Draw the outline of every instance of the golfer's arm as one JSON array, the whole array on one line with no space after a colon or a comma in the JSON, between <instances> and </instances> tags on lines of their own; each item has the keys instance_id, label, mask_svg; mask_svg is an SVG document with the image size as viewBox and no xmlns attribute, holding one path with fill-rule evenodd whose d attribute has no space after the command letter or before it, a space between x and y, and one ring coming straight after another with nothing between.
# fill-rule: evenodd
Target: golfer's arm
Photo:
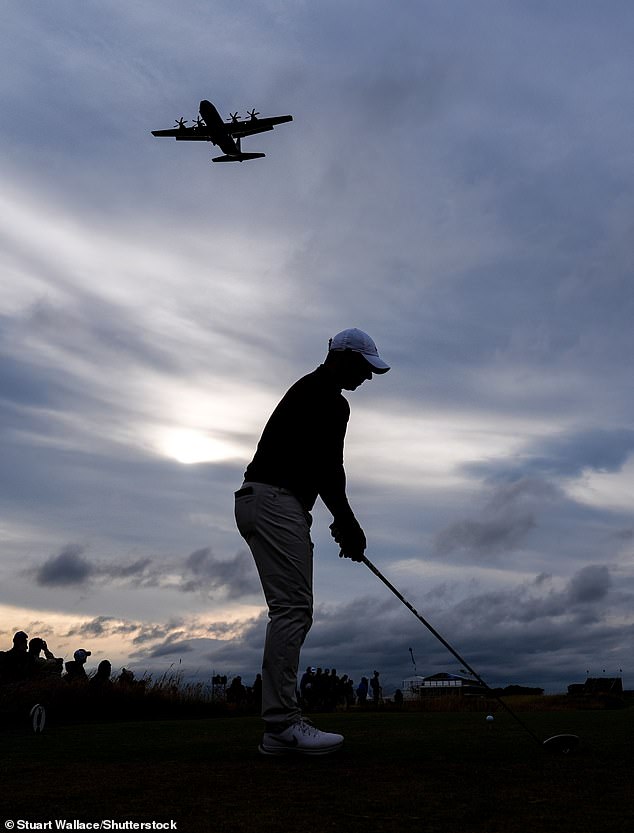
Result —
<instances>
[{"instance_id":1,"label":"golfer's arm","mask_svg":"<svg viewBox=\"0 0 634 833\"><path fill-rule=\"evenodd\" d=\"M342 463L335 466L331 467L325 475L319 491L320 497L334 518L335 522L342 523L356 519L347 498L346 491L346 480L345 471Z\"/></svg>"},{"instance_id":2,"label":"golfer's arm","mask_svg":"<svg viewBox=\"0 0 634 833\"><path fill-rule=\"evenodd\" d=\"M346 478L344 466L344 444L349 412L349 408L346 401L342 399L341 412L334 415L332 422L327 426L321 450L321 474L319 486L319 493L322 500L332 515L336 524L357 523L346 494Z\"/></svg>"}]
</instances>

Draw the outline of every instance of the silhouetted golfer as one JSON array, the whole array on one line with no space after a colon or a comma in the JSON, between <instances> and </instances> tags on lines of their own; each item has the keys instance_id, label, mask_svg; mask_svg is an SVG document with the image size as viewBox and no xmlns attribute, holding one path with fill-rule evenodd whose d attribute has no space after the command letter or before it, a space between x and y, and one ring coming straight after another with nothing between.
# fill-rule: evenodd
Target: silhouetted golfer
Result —
<instances>
[{"instance_id":1,"label":"silhouetted golfer","mask_svg":"<svg viewBox=\"0 0 634 833\"><path fill-rule=\"evenodd\" d=\"M297 698L297 677L301 647L313 621L311 514L318 495L333 515L332 533L345 556L359 562L364 554L367 540L348 502L343 457L344 441L350 409L341 389L353 391L374 374L386 373L390 367L380 358L374 341L363 331L348 328L331 339L325 362L293 385L281 400L265 427L253 459L246 471L243 486L235 494L235 512L238 529L249 545L258 570L269 611L262 670L263 682L262 715L266 726L259 750L265 754L280 754L290 751L321 755L339 749L343 736L319 731L303 720Z\"/></svg>"}]
</instances>

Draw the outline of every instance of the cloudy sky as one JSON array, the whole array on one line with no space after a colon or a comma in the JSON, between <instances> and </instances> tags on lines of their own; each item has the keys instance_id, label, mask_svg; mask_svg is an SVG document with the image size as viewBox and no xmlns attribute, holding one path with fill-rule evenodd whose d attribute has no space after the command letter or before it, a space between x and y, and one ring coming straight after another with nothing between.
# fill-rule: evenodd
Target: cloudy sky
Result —
<instances>
[{"instance_id":1,"label":"cloudy sky","mask_svg":"<svg viewBox=\"0 0 634 833\"><path fill-rule=\"evenodd\" d=\"M77 2L3 2L0 12L1 248L0 340L1 482L0 638L7 648L17 628L45 637L55 653L68 659L78 646L140 672L178 668L188 675L242 674L248 683L258 670L266 616L254 566L233 524L233 496L267 417L284 390L323 360L328 338L349 325L368 330L393 369L349 396L353 411L345 449L350 498L369 540L368 555L487 680L495 684L524 683L557 691L587 675L623 671L626 686L633 683L634 517L633 335L634 133L634 9L629 2L518 0L322 0ZM356 678L379 669L388 691L413 671L410 646L421 674L459 670L455 661L365 567L338 558L325 509L317 504L314 523L316 618L301 663L335 668ZM295 121L243 142L267 158L242 164L210 165L211 146L153 138L149 132L195 116L200 98L212 99L223 116L256 107L262 115L292 114Z\"/></svg>"}]
</instances>

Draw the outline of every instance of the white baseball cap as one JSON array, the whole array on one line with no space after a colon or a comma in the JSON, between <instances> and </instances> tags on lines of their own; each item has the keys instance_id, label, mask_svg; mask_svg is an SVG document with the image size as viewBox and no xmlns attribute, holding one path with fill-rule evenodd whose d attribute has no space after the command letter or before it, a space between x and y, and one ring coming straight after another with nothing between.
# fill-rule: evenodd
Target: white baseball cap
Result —
<instances>
[{"instance_id":1,"label":"white baseball cap","mask_svg":"<svg viewBox=\"0 0 634 833\"><path fill-rule=\"evenodd\" d=\"M351 350L362 354L372 367L374 373L385 373L391 368L387 363L380 358L376 345L372 338L367 333L356 328L351 328L342 331L329 340L329 351L340 351Z\"/></svg>"}]
</instances>

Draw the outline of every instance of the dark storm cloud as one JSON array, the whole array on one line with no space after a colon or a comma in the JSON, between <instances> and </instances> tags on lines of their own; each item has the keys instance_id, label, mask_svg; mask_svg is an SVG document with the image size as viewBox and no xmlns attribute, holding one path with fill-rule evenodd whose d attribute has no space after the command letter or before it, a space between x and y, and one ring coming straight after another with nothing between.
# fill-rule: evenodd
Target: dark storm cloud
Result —
<instances>
[{"instance_id":1,"label":"dark storm cloud","mask_svg":"<svg viewBox=\"0 0 634 833\"><path fill-rule=\"evenodd\" d=\"M63 586L84 585L97 573L96 568L84 557L85 547L77 545L67 545L58 554L50 557L40 567L35 570L35 579L38 584L45 586Z\"/></svg>"},{"instance_id":2,"label":"dark storm cloud","mask_svg":"<svg viewBox=\"0 0 634 833\"><path fill-rule=\"evenodd\" d=\"M634 430L626 429L618 429L608 430L596 428L577 433L549 438L533 451L537 457L529 463L534 468L549 471L566 476L575 476L581 474L586 468L599 472L615 472L620 470L634 449Z\"/></svg>"},{"instance_id":3,"label":"dark storm cloud","mask_svg":"<svg viewBox=\"0 0 634 833\"><path fill-rule=\"evenodd\" d=\"M511 551L522 543L531 529L535 527L536 523L533 516L527 514L510 518L481 521L467 520L458 522L441 531L436 537L435 546L436 552L441 555L446 555L456 550L462 550L471 551L478 555L494 554Z\"/></svg>"},{"instance_id":4,"label":"dark storm cloud","mask_svg":"<svg viewBox=\"0 0 634 833\"><path fill-rule=\"evenodd\" d=\"M487 627L495 624L524 623L568 617L575 621L599 616L593 606L604 601L608 595L612 582L609 568L604 565L589 565L574 573L563 590L549 589L549 578L541 573L530 585L521 585L511 590L494 591L471 597L458 605L457 612L468 619L474 626Z\"/></svg>"},{"instance_id":5,"label":"dark storm cloud","mask_svg":"<svg viewBox=\"0 0 634 833\"><path fill-rule=\"evenodd\" d=\"M184 574L181 589L187 592L204 590L208 591L223 590L229 599L235 599L258 592L260 586L252 557L244 550L239 551L233 559L224 559L218 558L210 547L195 550L186 558L184 566Z\"/></svg>"},{"instance_id":6,"label":"dark storm cloud","mask_svg":"<svg viewBox=\"0 0 634 833\"><path fill-rule=\"evenodd\" d=\"M107 568L106 576L115 579L130 579L135 583L152 583L154 572L152 559L148 558L140 558L128 564L113 565Z\"/></svg>"},{"instance_id":7,"label":"dark storm cloud","mask_svg":"<svg viewBox=\"0 0 634 833\"><path fill-rule=\"evenodd\" d=\"M112 616L97 616L90 620L81 623L76 626L69 629L63 636L68 637L75 636L79 637L96 638L113 635L128 636L138 630L139 626L137 623L127 622L123 621Z\"/></svg>"},{"instance_id":8,"label":"dark storm cloud","mask_svg":"<svg viewBox=\"0 0 634 833\"><path fill-rule=\"evenodd\" d=\"M182 641L167 642L151 649L145 656L149 659L154 659L166 656L175 655L180 655L192 652L193 648L188 640Z\"/></svg>"},{"instance_id":9,"label":"dark storm cloud","mask_svg":"<svg viewBox=\"0 0 634 833\"><path fill-rule=\"evenodd\" d=\"M539 574L534 581L500 590L473 595L454 603L444 601L432 590L418 610L481 672L502 683L523 682L562 688L583 674L588 665L596 667L609 655L625 657L629 638L621 628L607 624L614 602L610 597L610 572L604 565L591 565L580 570L560 589L555 589L547 576ZM455 670L456 662L397 601L368 598L327 609L318 606L313 627L306 644L305 659L312 664L327 665L359 675L377 667L394 683L408 671L408 647L414 646L420 673L432 673L436 670ZM583 640L578 640L582 628Z\"/></svg>"},{"instance_id":10,"label":"dark storm cloud","mask_svg":"<svg viewBox=\"0 0 634 833\"><path fill-rule=\"evenodd\" d=\"M492 685L519 683L542 686L550 690L564 690L567 684L583 679L586 669L596 669L609 657L624 657L628 649L628 631L606 624L611 607L609 573L601 564L580 569L561 589L554 589L548 576L542 574L526 583L495 592L479 593L457 602L450 602L451 593L438 593L432 588L423 600L422 613ZM408 648L413 647L419 673L430 674L439 671L459 671L458 663L396 599L369 596L338 605L316 605L314 624L302 652L302 666L336 668L339 674L347 673L357 681L379 669L388 691L400 685L403 678L413 672ZM259 670L266 617L264 610L260 616L242 624L240 636L211 642L203 637L184 639L176 631L157 647L136 655L136 661L150 664L154 657L178 655L183 644L189 653L188 667L201 659L201 667L215 668L217 673L239 674L248 679ZM588 589L592 583L600 586L594 593Z\"/></svg>"},{"instance_id":11,"label":"dark storm cloud","mask_svg":"<svg viewBox=\"0 0 634 833\"><path fill-rule=\"evenodd\" d=\"M158 640L162 640L182 638L187 635L186 630L182 621L170 621L160 624L143 624L139 626L139 630L132 641L134 645L140 645Z\"/></svg>"},{"instance_id":12,"label":"dark storm cloud","mask_svg":"<svg viewBox=\"0 0 634 833\"><path fill-rule=\"evenodd\" d=\"M194 655L188 660L187 668L191 671L195 663L200 663L201 667L217 667L237 674L242 670L250 672L261 664L261 655L263 635L266 624L266 614L263 610L261 614L238 623L219 620L210 625L193 622L174 621L166 625L142 626L133 641L135 649L131 654L136 666L150 667L152 659L175 654L185 651Z\"/></svg>"},{"instance_id":13,"label":"dark storm cloud","mask_svg":"<svg viewBox=\"0 0 634 833\"><path fill-rule=\"evenodd\" d=\"M543 478L527 476L510 482L497 483L486 496L485 510L491 512L504 512L511 511L517 507L536 506L542 506L555 500L559 500L564 497L560 488L555 484Z\"/></svg>"},{"instance_id":14,"label":"dark storm cloud","mask_svg":"<svg viewBox=\"0 0 634 833\"><path fill-rule=\"evenodd\" d=\"M526 477L515 481L499 483L485 494L480 519L465 519L454 522L435 535L434 551L443 557L457 551L463 551L475 557L484 558L514 551L524 543L533 529L537 526L537 515L542 508L563 497L558 488L549 482L533 477Z\"/></svg>"},{"instance_id":15,"label":"dark storm cloud","mask_svg":"<svg viewBox=\"0 0 634 833\"><path fill-rule=\"evenodd\" d=\"M599 472L619 472L634 450L634 430L623 428L606 429L593 428L581 431L558 434L532 441L526 444L520 453L510 458L465 464L462 468L465 473L478 477L497 479L537 481L541 478L576 477L588 470Z\"/></svg>"},{"instance_id":16,"label":"dark storm cloud","mask_svg":"<svg viewBox=\"0 0 634 833\"><path fill-rule=\"evenodd\" d=\"M101 583L119 579L134 585L142 584L151 585L158 583L157 572L149 558L137 559L129 563L107 564L91 560L86 557L87 547L73 544L68 544L57 554L49 557L41 566L28 571L35 579L37 583L43 586L89 586L93 581Z\"/></svg>"},{"instance_id":17,"label":"dark storm cloud","mask_svg":"<svg viewBox=\"0 0 634 833\"><path fill-rule=\"evenodd\" d=\"M581 569L571 580L568 589L568 594L571 604L584 604L598 602L605 598L611 585L611 575L607 566L590 565Z\"/></svg>"},{"instance_id":18,"label":"dark storm cloud","mask_svg":"<svg viewBox=\"0 0 634 833\"><path fill-rule=\"evenodd\" d=\"M65 635L67 637L71 636L92 637L101 637L111 632L111 624L115 621L113 617L107 616L99 616L87 622L82 623L76 627L70 629Z\"/></svg>"},{"instance_id":19,"label":"dark storm cloud","mask_svg":"<svg viewBox=\"0 0 634 833\"><path fill-rule=\"evenodd\" d=\"M75 586L87 588L92 584L103 586L113 584L149 589L174 588L184 592L202 592L221 595L229 599L239 599L259 592L259 582L252 558L243 549L230 559L217 558L209 547L198 549L182 560L161 560L145 557L126 562L112 563L86 557L87 547L69 544L57 554L49 557L42 565L28 571L41 586ZM173 577L176 573L182 575L175 584Z\"/></svg>"},{"instance_id":20,"label":"dark storm cloud","mask_svg":"<svg viewBox=\"0 0 634 833\"><path fill-rule=\"evenodd\" d=\"M239 635L235 637L236 622L229 623L217 622L209 629L209 636L190 641L203 662L202 667L215 669L217 673L226 673L230 675L242 674L245 679L254 678L261 670L263 640L267 622L267 612L263 610L259 615L239 623Z\"/></svg>"},{"instance_id":21,"label":"dark storm cloud","mask_svg":"<svg viewBox=\"0 0 634 833\"><path fill-rule=\"evenodd\" d=\"M628 647L628 630L606 624L617 600L611 594L610 572L602 565L591 565L578 571L563 586L544 573L536 576L534 580L493 592L477 593L454 602L451 590L433 587L419 600L412 598L424 615L491 684L521 683L541 686L551 690L564 690L567 684L583 679L583 674L617 656L621 666ZM337 605L317 604L314 624L302 652L302 665L335 668L357 680L379 669L388 691L399 685L412 671L409 647L413 647L420 674L459 670L456 661L395 598L368 596ZM219 622L207 627L211 640L196 626L188 632L188 625L182 622L146 629L147 640L137 639L135 644L149 646L133 653L136 666L153 670L152 662L188 653L187 669L199 668L202 675L215 668L216 673L241 674L247 680L259 670L266 618L265 610L258 616L237 624ZM632 597L620 599L619 604L631 605Z\"/></svg>"}]
</instances>

